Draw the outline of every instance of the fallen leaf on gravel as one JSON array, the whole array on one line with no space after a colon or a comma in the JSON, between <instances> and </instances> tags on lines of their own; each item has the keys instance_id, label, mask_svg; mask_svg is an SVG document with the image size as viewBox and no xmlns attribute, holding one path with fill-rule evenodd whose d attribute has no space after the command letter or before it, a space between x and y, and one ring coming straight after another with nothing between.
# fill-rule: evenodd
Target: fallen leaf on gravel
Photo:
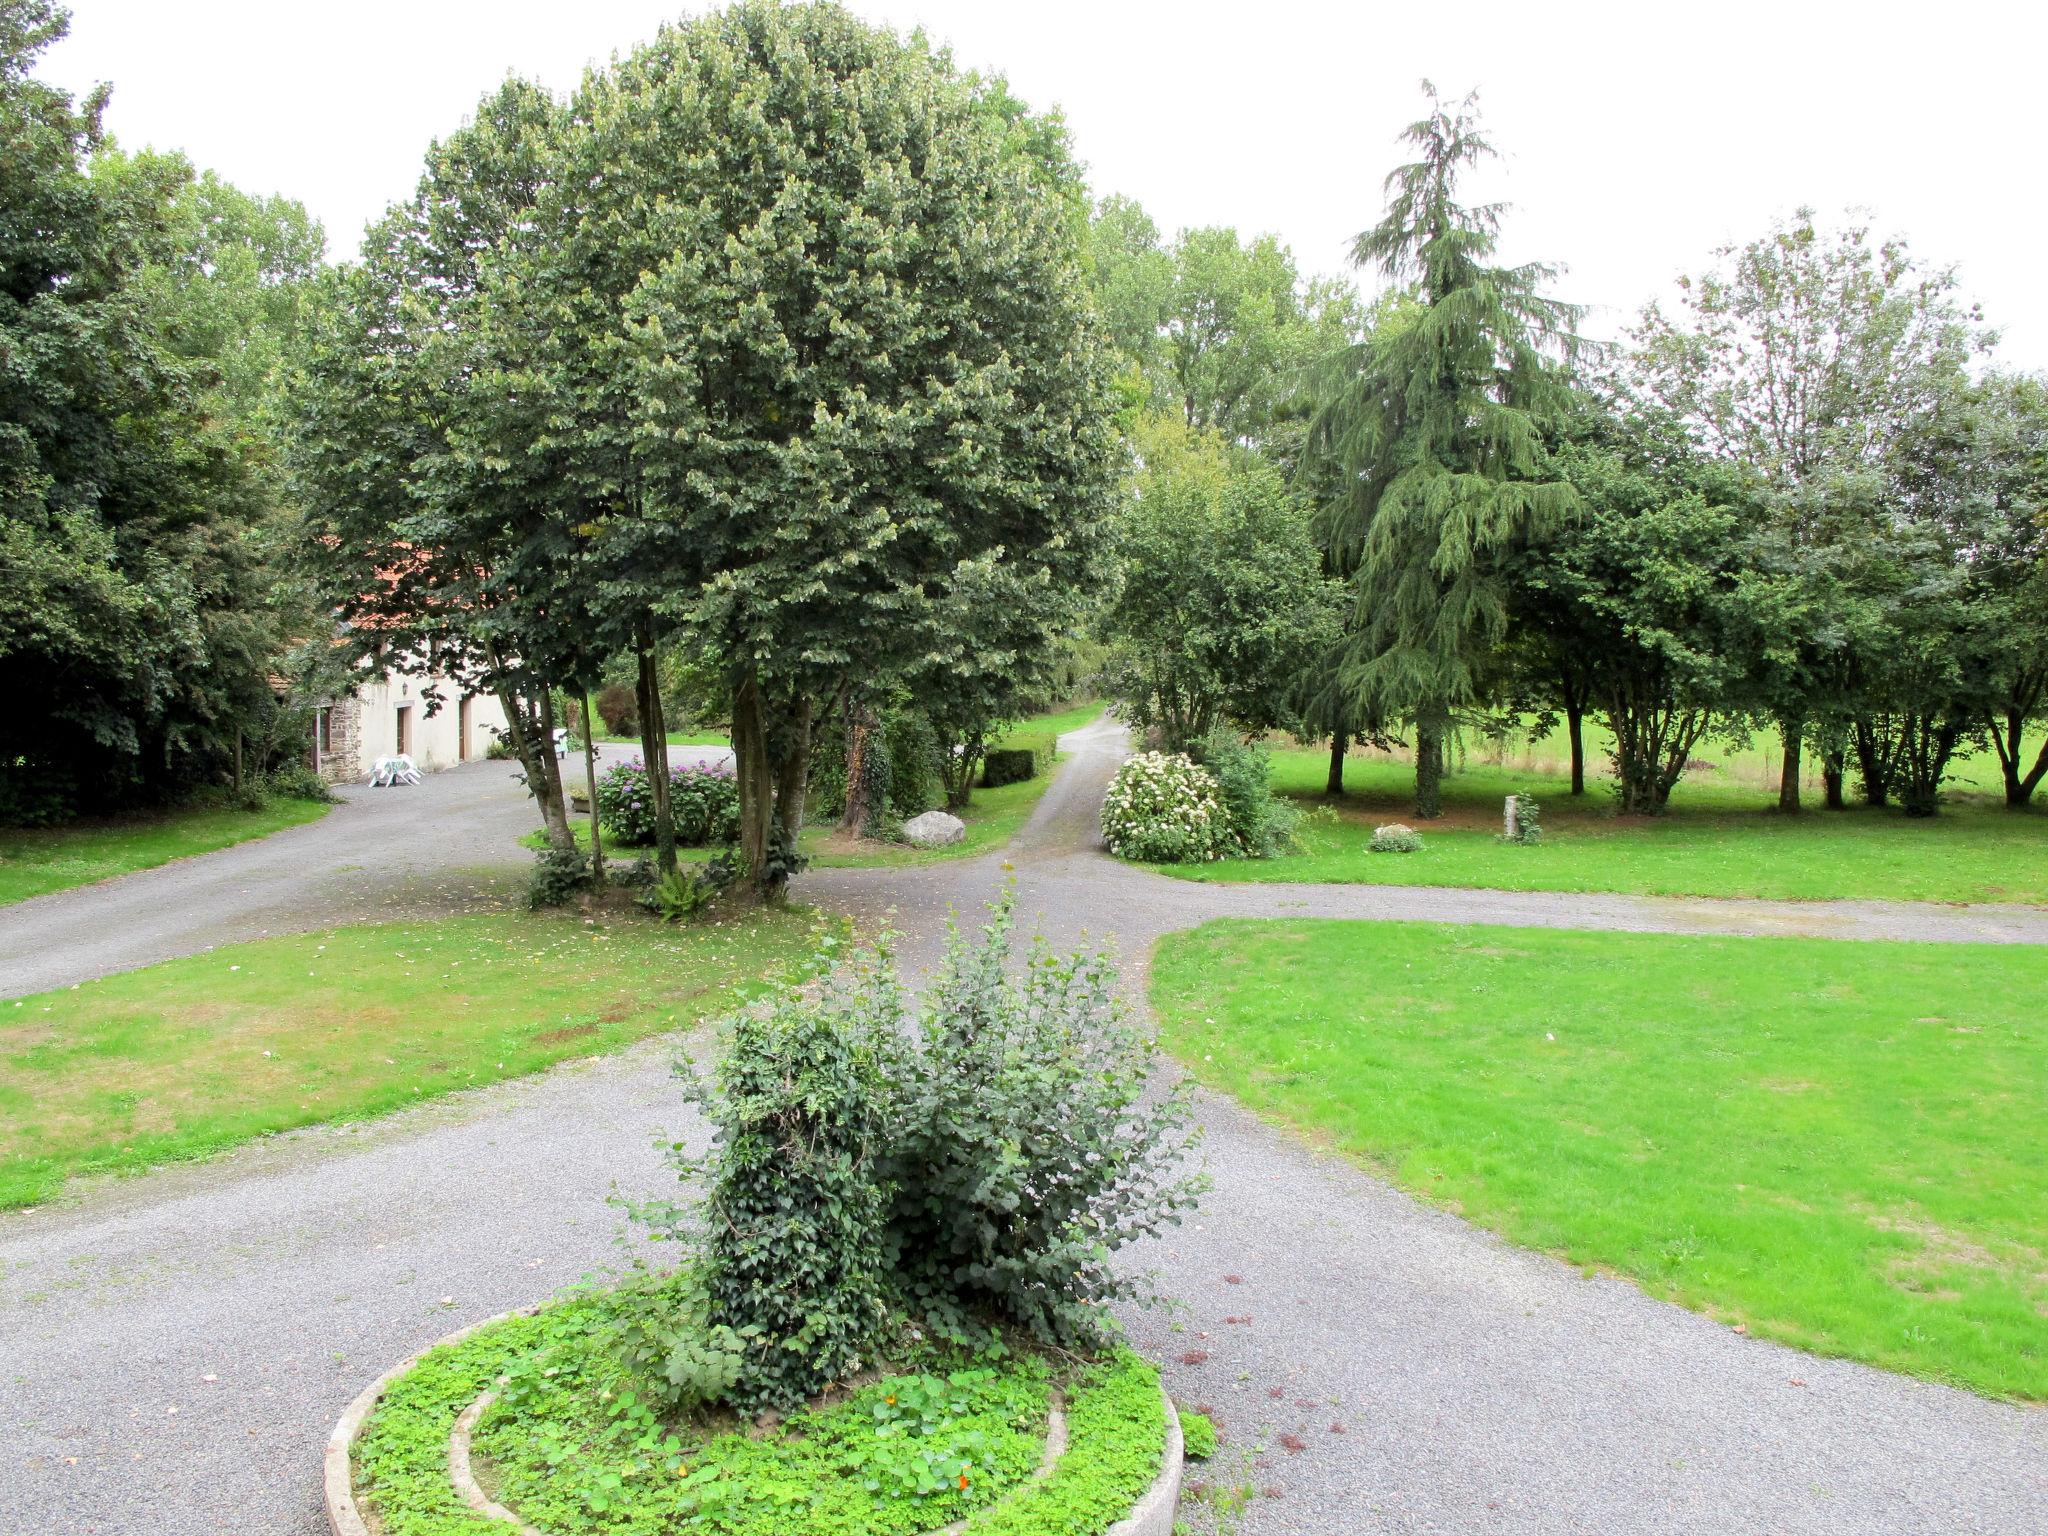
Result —
<instances>
[{"instance_id":1,"label":"fallen leaf on gravel","mask_svg":"<svg viewBox=\"0 0 2048 1536\"><path fill-rule=\"evenodd\" d=\"M1345 1426L1340 1422L1332 1422L1329 1428L1329 1433L1340 1435L1346 1433Z\"/></svg>"},{"instance_id":2,"label":"fallen leaf on gravel","mask_svg":"<svg viewBox=\"0 0 2048 1536\"><path fill-rule=\"evenodd\" d=\"M1225 1283L1235 1285L1243 1283L1241 1276L1233 1274L1226 1274L1222 1278Z\"/></svg>"},{"instance_id":3,"label":"fallen leaf on gravel","mask_svg":"<svg viewBox=\"0 0 2048 1536\"><path fill-rule=\"evenodd\" d=\"M1277 1385L1268 1389L1268 1398L1274 1400L1279 1400L1285 1396L1285 1388Z\"/></svg>"},{"instance_id":4,"label":"fallen leaf on gravel","mask_svg":"<svg viewBox=\"0 0 2048 1536\"><path fill-rule=\"evenodd\" d=\"M1182 1354L1179 1358L1182 1365L1195 1366L1203 1363L1209 1359L1208 1352L1198 1349L1190 1349Z\"/></svg>"},{"instance_id":5,"label":"fallen leaf on gravel","mask_svg":"<svg viewBox=\"0 0 2048 1536\"><path fill-rule=\"evenodd\" d=\"M1289 1432L1279 1435L1279 1443L1291 1454L1298 1454L1307 1449L1307 1442L1299 1435Z\"/></svg>"}]
</instances>

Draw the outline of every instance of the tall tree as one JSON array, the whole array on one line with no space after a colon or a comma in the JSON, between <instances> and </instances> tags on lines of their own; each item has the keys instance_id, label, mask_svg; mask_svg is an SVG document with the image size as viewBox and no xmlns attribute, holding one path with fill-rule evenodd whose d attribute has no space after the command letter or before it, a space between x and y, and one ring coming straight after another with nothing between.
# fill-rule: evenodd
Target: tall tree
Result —
<instances>
[{"instance_id":1,"label":"tall tree","mask_svg":"<svg viewBox=\"0 0 2048 1536\"><path fill-rule=\"evenodd\" d=\"M1324 537L1334 566L1350 578L1355 610L1341 665L1341 676L1365 717L1412 718L1415 727L1417 816L1440 815L1442 746L1453 711L1474 697L1507 626L1505 559L1519 544L1560 520L1575 504L1573 491L1547 466L1543 432L1568 412L1570 397L1559 362L1573 350L1578 310L1543 294L1551 266L1494 266L1501 210L1459 203L1456 182L1466 167L1495 153L1479 132L1471 99L1448 109L1428 86L1430 113L1405 131L1420 158L1389 173L1387 214L1354 242L1354 261L1414 290L1415 313L1388 336L1353 345L1325 365L1309 451L1336 466L1335 490L1325 506Z\"/></svg>"},{"instance_id":2,"label":"tall tree","mask_svg":"<svg viewBox=\"0 0 2048 1536\"><path fill-rule=\"evenodd\" d=\"M745 858L764 895L781 895L802 823L813 725L855 675L901 675L946 644L947 595L992 556L1058 584L1085 585L1117 463L1108 368L1092 326L1074 209L1029 136L990 109L986 88L929 51L830 6L742 3L675 27L585 84L570 105L561 168L518 276L520 297L555 348L530 381L545 403L545 445L586 505L609 600L723 667L732 710Z\"/></svg>"},{"instance_id":3,"label":"tall tree","mask_svg":"<svg viewBox=\"0 0 2048 1536\"><path fill-rule=\"evenodd\" d=\"M1101 621L1110 646L1104 684L1134 726L1157 732L1167 750L1182 751L1226 723L1257 733L1299 725L1295 684L1332 642L1340 598L1338 585L1325 576L1307 514L1273 466L1211 432L1191 432L1174 416L1148 418L1137 435L1144 467L1119 528L1120 590Z\"/></svg>"},{"instance_id":4,"label":"tall tree","mask_svg":"<svg viewBox=\"0 0 2048 1536\"><path fill-rule=\"evenodd\" d=\"M295 386L295 458L310 573L344 624L343 645L349 656L497 695L551 845L565 854L574 848L553 740L553 692L594 683L607 634L592 613L584 506L550 450L534 358L545 344L503 273L535 234L534 212L551 172L559 109L542 89L515 79L484 100L472 124L432 147L416 194L370 229L361 262L334 275L319 306Z\"/></svg>"},{"instance_id":5,"label":"tall tree","mask_svg":"<svg viewBox=\"0 0 2048 1536\"><path fill-rule=\"evenodd\" d=\"M1863 496L1857 476L1882 472L1909 423L1935 406L1960 378L1970 358L1991 341L1975 310L1957 300L1955 272L1918 263L1902 240L1875 240L1866 226L1822 229L1809 208L1757 239L1718 250L1714 269L1682 280L1678 315L1651 305L1636 328L1633 370L1640 390L1690 423L1702 446L1750 468L1773 492L1769 510L1785 547L1786 578L1809 583L1805 599L1785 605L1792 625L1776 636L1760 681L1763 707L1777 719L1783 750L1779 805L1788 812L1799 807L1802 751L1810 720L1841 687L1843 623L1826 605L1833 557L1843 551L1830 535L1857 520L1839 515L1836 504Z\"/></svg>"},{"instance_id":6,"label":"tall tree","mask_svg":"<svg viewBox=\"0 0 2048 1536\"><path fill-rule=\"evenodd\" d=\"M268 503L257 442L225 381L230 361L218 339L194 338L185 321L205 305L182 306L164 277L201 259L185 210L197 194L189 165L171 156L91 161L110 150L102 125L106 86L81 101L33 77L37 57L67 31L68 13L44 0L0 1L0 306L0 681L11 703L0 723L0 819L46 818L170 797L225 774L243 731L272 710L266 677L277 646L261 566L260 529Z\"/></svg>"}]
</instances>

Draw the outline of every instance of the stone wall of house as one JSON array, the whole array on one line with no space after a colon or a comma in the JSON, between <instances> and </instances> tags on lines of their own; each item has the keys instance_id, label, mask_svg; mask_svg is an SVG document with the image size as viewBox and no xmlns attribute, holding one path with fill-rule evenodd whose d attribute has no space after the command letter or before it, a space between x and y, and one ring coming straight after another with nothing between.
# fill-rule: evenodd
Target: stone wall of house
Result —
<instances>
[{"instance_id":1,"label":"stone wall of house","mask_svg":"<svg viewBox=\"0 0 2048 1536\"><path fill-rule=\"evenodd\" d=\"M328 706L328 748L324 751L318 751L318 722L314 725L316 750L318 757L317 769L322 779L330 783L352 782L362 777L366 770L360 755L362 732L362 705L359 699L350 697L334 700Z\"/></svg>"}]
</instances>

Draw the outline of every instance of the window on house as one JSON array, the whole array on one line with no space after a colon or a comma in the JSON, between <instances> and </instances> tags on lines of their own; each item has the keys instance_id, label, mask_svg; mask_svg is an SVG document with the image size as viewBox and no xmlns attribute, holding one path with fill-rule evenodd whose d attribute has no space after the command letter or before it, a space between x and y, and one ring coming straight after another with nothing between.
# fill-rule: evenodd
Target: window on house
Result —
<instances>
[{"instance_id":1,"label":"window on house","mask_svg":"<svg viewBox=\"0 0 2048 1536\"><path fill-rule=\"evenodd\" d=\"M412 752L412 738L411 725L412 709L410 705L399 705L396 711L396 755L409 756Z\"/></svg>"},{"instance_id":2,"label":"window on house","mask_svg":"<svg viewBox=\"0 0 2048 1536\"><path fill-rule=\"evenodd\" d=\"M332 710L326 706L317 710L317 744L319 752L324 755L332 752Z\"/></svg>"}]
</instances>

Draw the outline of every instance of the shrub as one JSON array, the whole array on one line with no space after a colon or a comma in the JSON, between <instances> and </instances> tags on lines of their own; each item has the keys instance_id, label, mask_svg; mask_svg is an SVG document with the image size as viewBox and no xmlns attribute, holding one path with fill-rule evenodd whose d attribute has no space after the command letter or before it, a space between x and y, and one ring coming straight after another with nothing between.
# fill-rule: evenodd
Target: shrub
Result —
<instances>
[{"instance_id":1,"label":"shrub","mask_svg":"<svg viewBox=\"0 0 2048 1536\"><path fill-rule=\"evenodd\" d=\"M1201 862L1219 858L1228 832L1214 777L1184 755L1149 752L1132 757L1119 768L1105 796L1101 816L1103 834L1110 851L1119 857L1148 862L1177 863Z\"/></svg>"},{"instance_id":2,"label":"shrub","mask_svg":"<svg viewBox=\"0 0 2048 1536\"><path fill-rule=\"evenodd\" d=\"M534 909L564 905L591 881L590 860L582 851L547 847L539 852L530 875L527 896L528 906Z\"/></svg>"},{"instance_id":3,"label":"shrub","mask_svg":"<svg viewBox=\"0 0 2048 1536\"><path fill-rule=\"evenodd\" d=\"M491 727L492 735L485 752L486 760L497 761L513 760L518 756L509 732Z\"/></svg>"},{"instance_id":4,"label":"shrub","mask_svg":"<svg viewBox=\"0 0 2048 1536\"><path fill-rule=\"evenodd\" d=\"M943 968L912 1010L887 947L859 956L812 987L785 986L731 1021L714 1082L692 1086L715 1131L713 1150L701 1161L674 1147L670 1161L686 1179L704 1175L708 1193L698 1207L656 1203L633 1210L659 1236L690 1240L701 1307L680 1291L637 1345L643 1367L668 1347L684 1349L663 1390L698 1391L722 1368L724 1328L741 1341L739 1368L725 1399L739 1410L786 1409L869 1364L909 1320L955 1342L990 1344L1009 1326L1060 1349L1101 1347L1114 1327L1109 1303L1141 1294L1135 1282L1109 1266L1114 1251L1177 1222L1205 1185L1180 1165L1193 1136L1184 1087L1147 1096L1158 1047L1131 1027L1117 1000L1111 967L1100 955L1057 956L1039 942L1019 969L1011 964L1012 896L1006 892L977 941L954 931Z\"/></svg>"},{"instance_id":5,"label":"shrub","mask_svg":"<svg viewBox=\"0 0 2048 1536\"><path fill-rule=\"evenodd\" d=\"M991 748L984 754L981 781L983 787L992 788L1030 780L1040 771L1038 753L1030 748Z\"/></svg>"},{"instance_id":6,"label":"shrub","mask_svg":"<svg viewBox=\"0 0 2048 1536\"><path fill-rule=\"evenodd\" d=\"M939 976L920 994L916 1030L891 1029L891 1103L886 1175L893 1192L887 1252L901 1297L911 1313L944 1336L973 1344L990 1323L1008 1323L1054 1348L1100 1348L1111 1325L1108 1303L1138 1294L1129 1278L1110 1268L1110 1254L1140 1236L1157 1236L1195 1202L1202 1182L1178 1167L1192 1134L1184 1093L1178 1086L1148 1103L1144 1089L1158 1054L1156 1043L1132 1029L1115 995L1114 971L1098 954L1056 955L1043 941L1034 944L1020 972L1010 964L1013 893L1004 893L977 943L955 927Z\"/></svg>"},{"instance_id":7,"label":"shrub","mask_svg":"<svg viewBox=\"0 0 2048 1536\"><path fill-rule=\"evenodd\" d=\"M332 803L336 797L330 785L324 780L306 763L294 761L272 769L266 777L266 788L272 794L321 803Z\"/></svg>"},{"instance_id":8,"label":"shrub","mask_svg":"<svg viewBox=\"0 0 2048 1536\"><path fill-rule=\"evenodd\" d=\"M1270 788L1270 754L1265 747L1245 744L1228 737L1215 737L1201 745L1198 759L1215 780L1229 844L1223 851L1240 857L1269 858L1291 851L1302 813L1294 804L1273 794Z\"/></svg>"},{"instance_id":9,"label":"shrub","mask_svg":"<svg viewBox=\"0 0 2048 1536\"><path fill-rule=\"evenodd\" d=\"M902 1006L894 974L867 965L840 970L811 992L784 985L727 1022L724 1054L712 1083L692 1079L693 1094L715 1130L715 1147L701 1163L676 1148L671 1161L686 1178L704 1172L708 1187L693 1226L701 1257L705 1328L728 1329L742 1342L741 1363L726 1400L741 1411L788 1410L866 1365L885 1318L885 1193L876 1165L885 1118L884 1033L899 1020ZM692 1227L678 1207L659 1207L638 1212L661 1235L684 1236Z\"/></svg>"},{"instance_id":10,"label":"shrub","mask_svg":"<svg viewBox=\"0 0 2048 1536\"><path fill-rule=\"evenodd\" d=\"M1405 824L1394 823L1376 827L1368 846L1368 851L1375 853L1411 853L1422 850L1423 841L1420 835Z\"/></svg>"},{"instance_id":11,"label":"shrub","mask_svg":"<svg viewBox=\"0 0 2048 1536\"><path fill-rule=\"evenodd\" d=\"M1179 1418L1183 1439L1184 1454L1191 1460L1207 1460L1214 1456L1218 1442L1214 1421L1207 1415L1197 1411L1180 1410Z\"/></svg>"},{"instance_id":12,"label":"shrub","mask_svg":"<svg viewBox=\"0 0 2048 1536\"><path fill-rule=\"evenodd\" d=\"M610 684L600 690L595 699L595 710L608 733L614 736L630 737L638 734L640 729L638 697L633 690L618 684Z\"/></svg>"},{"instance_id":13,"label":"shrub","mask_svg":"<svg viewBox=\"0 0 2048 1536\"><path fill-rule=\"evenodd\" d=\"M687 846L721 845L737 839L739 810L737 785L729 770L671 765L669 778L671 811L677 843ZM610 767L598 781L598 810L605 834L623 846L648 846L656 836L653 791L647 767L636 759Z\"/></svg>"}]
</instances>

